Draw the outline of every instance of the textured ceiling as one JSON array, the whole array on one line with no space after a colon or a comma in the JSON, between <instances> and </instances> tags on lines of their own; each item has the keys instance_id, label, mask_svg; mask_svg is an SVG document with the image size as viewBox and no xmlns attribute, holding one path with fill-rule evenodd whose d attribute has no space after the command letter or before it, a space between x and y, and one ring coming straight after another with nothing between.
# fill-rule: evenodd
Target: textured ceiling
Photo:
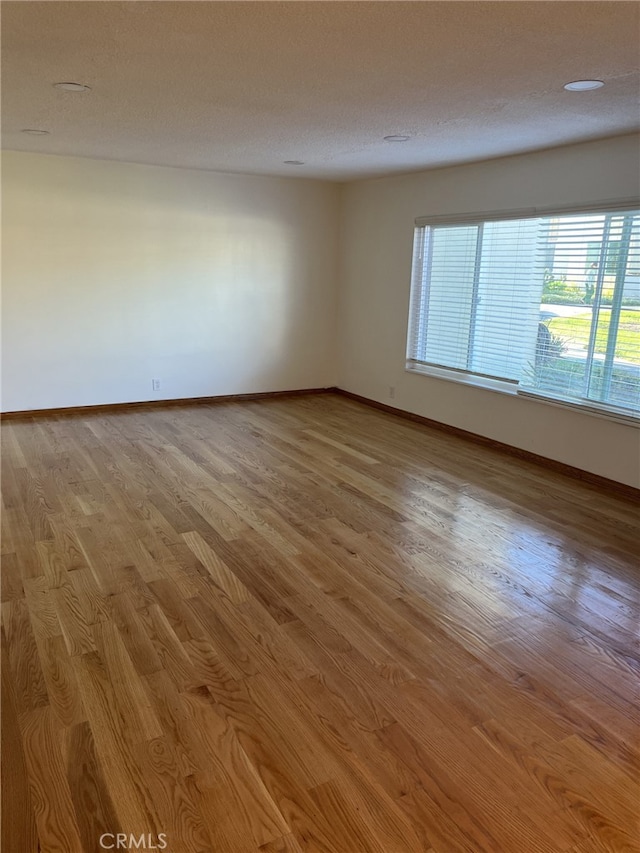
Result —
<instances>
[{"instance_id":1,"label":"textured ceiling","mask_svg":"<svg viewBox=\"0 0 640 853\"><path fill-rule=\"evenodd\" d=\"M640 4L633 2L275 2L52 2L2 2L2 131L4 148L227 171L345 180L466 162L625 133L638 128ZM563 83L581 78L599 78L607 83L601 90L574 94L563 91ZM74 94L51 88L55 81L80 81L93 87L90 93ZM19 132L24 128L47 128L51 135L33 138ZM405 144L382 141L388 134L411 134ZM303 166L284 166L283 160L303 160Z\"/></svg>"}]
</instances>

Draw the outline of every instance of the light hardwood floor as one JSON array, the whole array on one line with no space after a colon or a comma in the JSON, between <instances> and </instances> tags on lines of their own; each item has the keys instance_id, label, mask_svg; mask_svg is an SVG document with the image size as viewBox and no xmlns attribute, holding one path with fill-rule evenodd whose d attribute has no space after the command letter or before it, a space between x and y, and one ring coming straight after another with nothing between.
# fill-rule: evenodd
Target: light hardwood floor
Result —
<instances>
[{"instance_id":1,"label":"light hardwood floor","mask_svg":"<svg viewBox=\"0 0 640 853\"><path fill-rule=\"evenodd\" d=\"M534 466L330 394L300 398L23 419L3 425L3 853L99 853L122 832L158 846L165 832L168 853L426 853L589 853L638 851L639 767L638 685L640 588L637 511L631 503Z\"/></svg>"}]
</instances>

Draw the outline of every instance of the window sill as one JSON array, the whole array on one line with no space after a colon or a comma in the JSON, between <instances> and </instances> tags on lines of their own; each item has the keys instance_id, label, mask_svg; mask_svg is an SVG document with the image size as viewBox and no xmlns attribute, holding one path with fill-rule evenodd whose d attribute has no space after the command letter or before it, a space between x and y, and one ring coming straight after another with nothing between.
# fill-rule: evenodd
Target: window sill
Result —
<instances>
[{"instance_id":1,"label":"window sill","mask_svg":"<svg viewBox=\"0 0 640 853\"><path fill-rule=\"evenodd\" d=\"M598 408L586 402L564 400L540 394L533 389L529 390L522 389L515 383L486 377L482 377L460 371L451 371L444 368L421 366L413 364L407 364L405 368L406 372L420 375L490 391L530 400L547 405L553 406L620 423L629 426L640 426L640 416L613 409Z\"/></svg>"},{"instance_id":2,"label":"window sill","mask_svg":"<svg viewBox=\"0 0 640 853\"><path fill-rule=\"evenodd\" d=\"M441 379L465 385L494 391L512 396L518 396L518 384L502 380L484 377L462 371L454 370L432 366L417 365L413 363L406 363L406 372L424 375L433 378Z\"/></svg>"}]
</instances>

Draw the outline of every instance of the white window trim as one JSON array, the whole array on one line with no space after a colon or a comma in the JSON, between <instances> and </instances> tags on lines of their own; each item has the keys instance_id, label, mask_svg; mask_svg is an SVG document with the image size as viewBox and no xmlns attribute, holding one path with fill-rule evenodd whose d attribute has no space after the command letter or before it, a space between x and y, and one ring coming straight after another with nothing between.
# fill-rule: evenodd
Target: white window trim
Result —
<instances>
[{"instance_id":1,"label":"white window trim","mask_svg":"<svg viewBox=\"0 0 640 853\"><path fill-rule=\"evenodd\" d=\"M430 365L407 359L405 368L407 372L526 399L545 404L636 427L640 426L640 414L604 405L593 406L592 401L569 400L556 398L548 394L538 394L532 389L524 390L516 383L434 365ZM640 209L640 198L630 197L560 205L517 209L496 210L425 216L417 217L414 222L416 227L451 225L469 225L498 220L519 219L577 213L594 213L612 210L620 211ZM414 292L412 287L409 318L413 309Z\"/></svg>"},{"instance_id":2,"label":"white window trim","mask_svg":"<svg viewBox=\"0 0 640 853\"><path fill-rule=\"evenodd\" d=\"M637 210L640 206L640 198L637 196L620 199L600 200L596 202L586 203L577 203L561 206L532 207L528 208L469 212L456 214L447 214L417 217L414 221L416 227L451 225L472 225L492 221L503 221L511 219L523 219L559 215L569 215L573 213L595 213L611 211Z\"/></svg>"},{"instance_id":3,"label":"white window trim","mask_svg":"<svg viewBox=\"0 0 640 853\"><path fill-rule=\"evenodd\" d=\"M517 383L487 377L483 377L463 371L452 370L444 367L433 366L407 361L405 369L406 372L486 390L503 394L513 397L529 399L541 403L624 424L628 426L640 427L640 416L613 407L601 406L595 407L588 402L570 401L546 395L538 394L531 390L525 390L520 388Z\"/></svg>"}]
</instances>

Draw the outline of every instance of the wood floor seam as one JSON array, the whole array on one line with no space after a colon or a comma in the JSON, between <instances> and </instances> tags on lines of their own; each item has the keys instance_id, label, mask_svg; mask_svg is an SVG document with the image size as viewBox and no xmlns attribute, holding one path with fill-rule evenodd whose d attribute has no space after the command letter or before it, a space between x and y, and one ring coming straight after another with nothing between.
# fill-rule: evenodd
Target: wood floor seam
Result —
<instances>
[{"instance_id":1,"label":"wood floor seam","mask_svg":"<svg viewBox=\"0 0 640 853\"><path fill-rule=\"evenodd\" d=\"M126 838L127 848L203 853L640 853L640 515L629 497L591 486L328 391L312 395L58 413L2 420L2 844L7 853L102 853L110 839Z\"/></svg>"}]
</instances>

